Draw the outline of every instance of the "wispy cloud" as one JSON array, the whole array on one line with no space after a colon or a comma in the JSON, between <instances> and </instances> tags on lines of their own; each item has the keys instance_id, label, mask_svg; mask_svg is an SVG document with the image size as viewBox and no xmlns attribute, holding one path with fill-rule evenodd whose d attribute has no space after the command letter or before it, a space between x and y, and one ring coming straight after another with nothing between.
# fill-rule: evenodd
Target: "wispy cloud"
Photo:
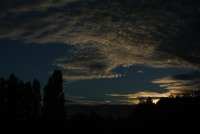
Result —
<instances>
[{"instance_id":1,"label":"wispy cloud","mask_svg":"<svg viewBox=\"0 0 200 134\"><path fill-rule=\"evenodd\" d=\"M99 105L104 104L109 105L124 104L130 104L130 102L125 100L120 100L112 98L105 99L91 98L90 96L90 98L82 96L75 96L67 94L65 94L66 104L77 105Z\"/></svg>"},{"instance_id":2,"label":"wispy cloud","mask_svg":"<svg viewBox=\"0 0 200 134\"><path fill-rule=\"evenodd\" d=\"M141 74L143 73L145 73L141 70L136 71Z\"/></svg>"},{"instance_id":3,"label":"wispy cloud","mask_svg":"<svg viewBox=\"0 0 200 134\"><path fill-rule=\"evenodd\" d=\"M140 98L146 98L151 97L154 102L157 102L159 98L163 97L167 97L172 93L170 92L159 93L155 92L145 91L143 92L139 92L131 94L107 94L108 96L113 97L119 98L119 100L124 100L130 103L131 104L136 104L138 103Z\"/></svg>"},{"instance_id":4,"label":"wispy cloud","mask_svg":"<svg viewBox=\"0 0 200 134\"><path fill-rule=\"evenodd\" d=\"M101 78L114 78L122 76L112 71L119 66L126 67L139 64L146 65L153 67L183 67L199 69L200 65L199 45L199 39L198 35L199 23L198 17L199 13L198 2L194 0L186 1L182 1L178 0L163 2L163 0L158 0L151 2L144 0L95 0L56 0L33 1L21 0L17 1L11 0L2 0L0 6L0 39L15 39L24 40L24 42L33 42L43 44L53 43L58 42L74 46L73 50L65 56L57 59L56 64L66 70L64 78L68 80L75 80Z\"/></svg>"},{"instance_id":5,"label":"wispy cloud","mask_svg":"<svg viewBox=\"0 0 200 134\"><path fill-rule=\"evenodd\" d=\"M152 81L152 83L158 84L161 86L159 87L165 88L171 91L175 91L179 92L188 91L199 90L200 88L200 74L198 72L194 72L196 73L186 74L178 75L170 77L167 77L159 79Z\"/></svg>"},{"instance_id":6,"label":"wispy cloud","mask_svg":"<svg viewBox=\"0 0 200 134\"><path fill-rule=\"evenodd\" d=\"M106 94L110 96L121 97L128 97L130 99L144 98L151 97L158 98L162 97L166 97L170 95L169 93L161 93L146 91L142 92L138 92L133 94L123 94L125 95L119 94Z\"/></svg>"},{"instance_id":7,"label":"wispy cloud","mask_svg":"<svg viewBox=\"0 0 200 134\"><path fill-rule=\"evenodd\" d=\"M199 72L194 72L187 74L183 74L172 76L170 76L158 79L152 81L152 83L157 84L162 88L165 88L166 90L166 91L161 93L157 92L146 91L133 93L127 94L106 94L106 95L116 99L119 100L126 102L128 104L136 104L138 103L140 98L146 98L151 97L152 99L155 103L162 97L167 97L171 95L172 94L180 94L186 91L188 92L193 91L200 90L200 76Z\"/></svg>"}]
</instances>

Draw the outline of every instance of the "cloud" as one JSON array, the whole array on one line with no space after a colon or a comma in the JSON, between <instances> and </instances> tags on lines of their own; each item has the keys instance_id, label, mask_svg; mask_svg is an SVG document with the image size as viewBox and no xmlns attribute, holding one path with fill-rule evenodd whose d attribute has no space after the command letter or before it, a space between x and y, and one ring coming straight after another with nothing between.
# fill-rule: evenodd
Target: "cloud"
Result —
<instances>
[{"instance_id":1,"label":"cloud","mask_svg":"<svg viewBox=\"0 0 200 134\"><path fill-rule=\"evenodd\" d=\"M0 6L1 10L0 11L3 11L4 13L8 13L12 12L17 13L33 11L40 11L47 10L49 8L59 8L64 6L68 3L74 2L78 0L55 0L57 1L53 0L33 0L35 1L27 0L1 0L1 4Z\"/></svg>"},{"instance_id":2,"label":"cloud","mask_svg":"<svg viewBox=\"0 0 200 134\"><path fill-rule=\"evenodd\" d=\"M199 2L194 0L177 0L165 2L161 0L150 2L146 0L96 0L61 0L57 1L51 0L37 1L17 0L19 1L9 0L2 0L0 5L0 39L22 40L27 43L38 43L42 44L63 43L67 45L71 45L75 48L71 52L57 59L56 64L60 67L66 69L64 78L68 80L94 79L97 78L114 78L122 76L113 72L114 69L120 66L126 67L139 64L157 68L172 67L182 67L199 69L200 53L198 32L200 28L199 25Z\"/></svg>"},{"instance_id":3,"label":"cloud","mask_svg":"<svg viewBox=\"0 0 200 134\"><path fill-rule=\"evenodd\" d=\"M193 91L200 90L200 73L198 72L193 72L188 74L183 74L172 76L162 78L151 81L153 82L151 83L158 84L161 88L165 88L166 90L166 91L161 93L157 92L146 91L133 93L131 94L106 94L106 95L121 101L126 102L126 104L138 104L140 98L146 98L151 97L155 104L161 97L167 97L173 94L180 94L186 91L189 92Z\"/></svg>"},{"instance_id":4,"label":"cloud","mask_svg":"<svg viewBox=\"0 0 200 134\"><path fill-rule=\"evenodd\" d=\"M66 104L70 105L69 104L73 105L82 104L88 105L95 104L95 103L96 102L91 99L85 98L87 97L79 96L75 96L67 94L65 94L65 99L67 100L66 103Z\"/></svg>"},{"instance_id":5,"label":"cloud","mask_svg":"<svg viewBox=\"0 0 200 134\"><path fill-rule=\"evenodd\" d=\"M143 73L145 73L141 70L136 71L141 74Z\"/></svg>"},{"instance_id":6,"label":"cloud","mask_svg":"<svg viewBox=\"0 0 200 134\"><path fill-rule=\"evenodd\" d=\"M133 104L138 104L140 98L146 98L151 97L155 104L159 99L159 98L163 97L167 97L172 94L170 93L172 92L157 93L158 92L142 91L144 92L139 92L132 94L106 94L111 97L116 97L120 99L118 100L123 100L128 102L126 103Z\"/></svg>"},{"instance_id":7,"label":"cloud","mask_svg":"<svg viewBox=\"0 0 200 134\"><path fill-rule=\"evenodd\" d=\"M126 95L118 94L106 94L110 96L121 97L121 96L124 97L122 96L127 97L130 99L135 99L143 97L142 98L152 97L156 98L165 97L171 95L168 93L161 93L146 91L142 92L138 92L133 94L124 94Z\"/></svg>"},{"instance_id":8,"label":"cloud","mask_svg":"<svg viewBox=\"0 0 200 134\"><path fill-rule=\"evenodd\" d=\"M89 98L81 96L75 96L67 94L65 94L66 104L77 105L83 104L84 105L97 105L104 104L108 105L107 104L111 105L122 104L130 104L130 102L123 100L121 100L110 98L108 100L93 98Z\"/></svg>"},{"instance_id":9,"label":"cloud","mask_svg":"<svg viewBox=\"0 0 200 134\"><path fill-rule=\"evenodd\" d=\"M200 74L197 72L193 72L195 73L187 74L178 75L171 77L167 77L159 79L152 81L152 83L159 84L160 86L161 87L167 89L171 91L176 91L177 93L185 91L190 91L199 90L200 88Z\"/></svg>"}]
</instances>

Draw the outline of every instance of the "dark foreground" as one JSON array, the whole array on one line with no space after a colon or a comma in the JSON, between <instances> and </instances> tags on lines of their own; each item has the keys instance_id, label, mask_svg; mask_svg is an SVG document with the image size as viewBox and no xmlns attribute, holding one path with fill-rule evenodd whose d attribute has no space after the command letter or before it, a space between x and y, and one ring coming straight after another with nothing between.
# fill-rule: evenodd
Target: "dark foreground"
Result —
<instances>
[{"instance_id":1,"label":"dark foreground","mask_svg":"<svg viewBox=\"0 0 200 134\"><path fill-rule=\"evenodd\" d=\"M125 118L114 118L107 116L107 117L100 115L94 111L88 114L76 114L66 119L65 103L62 84L63 82L61 72L55 70L49 78L47 85L44 88L44 94L40 95L40 82L36 79L32 82L25 83L12 74L8 79L0 78L0 127L3 132L15 131L15 133L26 130L26 133L32 132L37 133L43 132L44 133L67 133L72 134L76 133L87 134L123 133L146 132L155 132L164 133L168 132L171 133L175 131L183 132L189 131L189 133L195 132L198 133L200 125L200 91L196 90L186 91L178 95L172 95L168 97L161 98L155 105L150 97L140 101L140 103L129 113L123 113L129 115ZM113 114L121 111L126 107L122 107L119 109L113 109Z\"/></svg>"}]
</instances>

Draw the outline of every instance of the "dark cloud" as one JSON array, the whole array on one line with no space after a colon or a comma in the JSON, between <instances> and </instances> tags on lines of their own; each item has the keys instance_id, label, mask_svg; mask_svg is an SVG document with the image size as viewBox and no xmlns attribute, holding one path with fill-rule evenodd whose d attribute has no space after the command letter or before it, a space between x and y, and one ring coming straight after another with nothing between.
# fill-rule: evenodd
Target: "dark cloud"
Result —
<instances>
[{"instance_id":1,"label":"dark cloud","mask_svg":"<svg viewBox=\"0 0 200 134\"><path fill-rule=\"evenodd\" d=\"M199 79L200 78L200 74L198 72L194 72L190 74L186 74L176 75L171 78L173 78L177 80L192 80Z\"/></svg>"},{"instance_id":2,"label":"dark cloud","mask_svg":"<svg viewBox=\"0 0 200 134\"><path fill-rule=\"evenodd\" d=\"M121 75L111 72L120 65L126 67L138 64L147 65L153 67L182 67L199 69L200 53L199 41L200 43L199 32L200 28L199 24L200 18L200 2L196 0L175 0L171 1L157 0L150 1L146 0L57 0L32 1L24 0L2 0L0 6L0 39L18 39L30 42L45 44L57 42L64 43L67 45L73 45L76 49L67 55L57 60L57 65L67 70L65 78L69 80L118 77Z\"/></svg>"}]
</instances>

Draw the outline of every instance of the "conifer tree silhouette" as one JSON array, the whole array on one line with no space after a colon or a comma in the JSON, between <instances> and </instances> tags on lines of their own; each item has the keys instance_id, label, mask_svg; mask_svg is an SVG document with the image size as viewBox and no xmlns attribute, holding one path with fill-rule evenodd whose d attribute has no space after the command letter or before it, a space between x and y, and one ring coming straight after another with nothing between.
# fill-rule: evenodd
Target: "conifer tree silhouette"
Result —
<instances>
[{"instance_id":1,"label":"conifer tree silhouette","mask_svg":"<svg viewBox=\"0 0 200 134\"><path fill-rule=\"evenodd\" d=\"M64 99L63 89L62 82L63 84L62 75L61 71L54 70L54 71L50 78L49 79L47 84L44 89L43 104L43 115L44 119L49 120L61 120L65 119Z\"/></svg>"}]
</instances>

